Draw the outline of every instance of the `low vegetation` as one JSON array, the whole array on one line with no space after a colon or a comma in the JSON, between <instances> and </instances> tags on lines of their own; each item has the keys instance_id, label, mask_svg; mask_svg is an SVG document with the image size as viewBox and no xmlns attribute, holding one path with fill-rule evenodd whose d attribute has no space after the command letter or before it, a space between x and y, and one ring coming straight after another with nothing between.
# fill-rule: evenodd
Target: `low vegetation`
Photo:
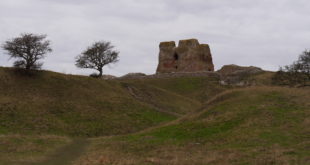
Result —
<instances>
[{"instance_id":1,"label":"low vegetation","mask_svg":"<svg viewBox=\"0 0 310 165\"><path fill-rule=\"evenodd\" d=\"M156 125L160 123L170 121L176 118L178 114L183 114L191 110L199 107L199 103L192 99L156 88L150 87L148 92L148 86L138 87L144 90L137 90L137 95L150 95L148 97L144 97L143 100L136 99L123 82L115 81L105 81L83 76L74 76L42 71L38 71L31 76L23 76L11 69L7 68L0 68L0 75L0 134L7 134L14 133L23 134L49 134L90 137L107 135L124 134L141 130L148 127Z\"/></svg>"},{"instance_id":2,"label":"low vegetation","mask_svg":"<svg viewBox=\"0 0 310 165\"><path fill-rule=\"evenodd\" d=\"M279 70L273 77L273 83L277 85L297 86L310 86L310 51L308 50L306 50L300 55L297 61L293 62L293 64L282 67Z\"/></svg>"},{"instance_id":3,"label":"low vegetation","mask_svg":"<svg viewBox=\"0 0 310 165\"><path fill-rule=\"evenodd\" d=\"M31 164L45 160L47 155L51 154L54 150L62 147L70 143L71 139L67 137L51 135L27 135L13 134L8 135L0 135L0 165L8 165Z\"/></svg>"},{"instance_id":4,"label":"low vegetation","mask_svg":"<svg viewBox=\"0 0 310 165\"><path fill-rule=\"evenodd\" d=\"M128 82L139 85L143 84L147 84L176 94L179 95L198 101L201 103L207 102L206 101L211 98L218 93L230 88L229 86L221 86L219 85L219 81L217 78L211 77L177 77L175 78L165 78L147 79L125 80Z\"/></svg>"},{"instance_id":5,"label":"low vegetation","mask_svg":"<svg viewBox=\"0 0 310 165\"><path fill-rule=\"evenodd\" d=\"M308 164L310 159L309 114L310 87L294 88L272 86L273 72L259 72L244 78L256 83L245 87L225 85L220 85L218 77L192 77L188 76L164 78L126 79L103 80L84 76L67 75L45 71L35 71L26 75L17 70L9 68L0 68L0 165L30 164L41 165L53 164L62 165L70 164L97 165L176 164L174 165L201 164Z\"/></svg>"},{"instance_id":6,"label":"low vegetation","mask_svg":"<svg viewBox=\"0 0 310 165\"><path fill-rule=\"evenodd\" d=\"M88 153L75 163L77 164L164 164L254 164L307 164L309 160L309 149L310 145L309 136L309 111L310 105L308 101L310 99L309 90L299 90L286 88L270 87L256 87L245 89L233 90L219 96L207 105L204 111L185 117L168 125L141 133L118 137L106 138L102 138L94 140Z\"/></svg>"},{"instance_id":7,"label":"low vegetation","mask_svg":"<svg viewBox=\"0 0 310 165\"><path fill-rule=\"evenodd\" d=\"M152 126L175 119L177 117L188 113L200 107L201 103L192 98L186 96L182 90L188 88L186 92L198 93L203 94L208 93L208 91L199 90L198 83L200 87L208 84L208 80L204 78L199 79L185 78L178 78L173 80L180 83L177 88L172 91L167 89L174 84L172 80L168 79L162 83L155 79L145 80L140 82L127 80L117 81L119 80L105 81L83 76L77 76L65 75L52 72L41 71L37 71L30 75L18 74L21 72L8 68L0 68L0 122L1 120L0 131L3 134L17 133L28 134L51 134L90 137L108 135L123 134L137 131ZM186 87L186 83L197 82L190 87ZM166 88L162 88L158 85L166 86Z\"/></svg>"}]
</instances>

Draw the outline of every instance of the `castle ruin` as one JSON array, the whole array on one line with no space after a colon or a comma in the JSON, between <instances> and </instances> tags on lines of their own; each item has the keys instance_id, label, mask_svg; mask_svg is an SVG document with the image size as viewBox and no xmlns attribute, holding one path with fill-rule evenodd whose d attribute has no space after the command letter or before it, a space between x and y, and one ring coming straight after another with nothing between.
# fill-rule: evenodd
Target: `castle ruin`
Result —
<instances>
[{"instance_id":1,"label":"castle ruin","mask_svg":"<svg viewBox=\"0 0 310 165\"><path fill-rule=\"evenodd\" d=\"M187 40L180 40L177 48L174 41L166 42L161 42L159 46L160 50L159 55L159 63L157 69L157 73L161 73L184 72L193 72L210 71L214 71L214 66L212 60L210 49L208 44L199 44L198 39L189 39Z\"/></svg>"}]
</instances>

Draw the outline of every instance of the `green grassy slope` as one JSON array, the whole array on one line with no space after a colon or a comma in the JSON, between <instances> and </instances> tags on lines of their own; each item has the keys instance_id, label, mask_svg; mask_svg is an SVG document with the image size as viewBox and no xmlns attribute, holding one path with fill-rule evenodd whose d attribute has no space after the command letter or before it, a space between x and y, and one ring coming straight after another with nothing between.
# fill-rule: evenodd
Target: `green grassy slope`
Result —
<instances>
[{"instance_id":1,"label":"green grassy slope","mask_svg":"<svg viewBox=\"0 0 310 165\"><path fill-rule=\"evenodd\" d=\"M88 154L75 163L106 164L309 164L310 158L310 126L310 102L310 89L303 89L270 87L253 87L251 88L233 90L223 94L210 101L204 111L183 118L168 125L145 132L131 135L111 138L104 138L94 140Z\"/></svg>"},{"instance_id":2,"label":"green grassy slope","mask_svg":"<svg viewBox=\"0 0 310 165\"><path fill-rule=\"evenodd\" d=\"M174 78L156 78L146 79L128 80L125 81L138 85L143 84L147 84L168 91L184 96L190 98L194 99L202 103L203 103L210 98L211 98L215 95L229 88L229 87L220 86L219 84L219 80L217 78L211 77L176 77Z\"/></svg>"},{"instance_id":3,"label":"green grassy slope","mask_svg":"<svg viewBox=\"0 0 310 165\"><path fill-rule=\"evenodd\" d=\"M71 143L72 140L70 138L66 137L50 135L12 135L0 135L0 165L18 165L22 164L25 165L32 164L35 162L45 161L46 155L53 153L55 149L58 149Z\"/></svg>"},{"instance_id":4,"label":"green grassy slope","mask_svg":"<svg viewBox=\"0 0 310 165\"><path fill-rule=\"evenodd\" d=\"M256 87L240 87L220 86L218 79L207 77L191 77L115 80L103 80L82 76L67 75L45 71L40 71L32 76L24 76L9 68L0 68L0 164L15 164L57 162L57 164L67 164L74 159L74 164L111 164L115 165L138 164L173 164L177 165L190 164L310 164L309 150L310 146L310 103L310 88L288 88L265 86L271 84L272 72L265 72L248 77L256 82ZM77 137L90 143L89 147L87 143L80 145L73 141Z\"/></svg>"},{"instance_id":5,"label":"green grassy slope","mask_svg":"<svg viewBox=\"0 0 310 165\"><path fill-rule=\"evenodd\" d=\"M144 82L142 83L133 82L131 81L127 82L122 80L121 83L128 91L132 96L138 100L147 104L163 112L174 114L177 116L181 116L189 113L195 110L199 107L201 106L201 104L198 100L180 95L176 93L157 87ZM167 83L164 80L163 83ZM174 80L175 82L179 80ZM186 103L188 104L183 104Z\"/></svg>"},{"instance_id":6,"label":"green grassy slope","mask_svg":"<svg viewBox=\"0 0 310 165\"><path fill-rule=\"evenodd\" d=\"M0 68L0 134L51 134L77 136L85 136L90 137L108 135L123 134L137 131L157 124L175 119L176 116L184 114L199 107L200 103L194 100L158 88L150 87L144 84L135 85L136 92L134 93L128 89L125 82L117 81L106 81L83 76L77 76L67 75L51 72L41 71L32 76L23 76L9 68ZM142 99L137 98L136 95L147 96Z\"/></svg>"}]
</instances>

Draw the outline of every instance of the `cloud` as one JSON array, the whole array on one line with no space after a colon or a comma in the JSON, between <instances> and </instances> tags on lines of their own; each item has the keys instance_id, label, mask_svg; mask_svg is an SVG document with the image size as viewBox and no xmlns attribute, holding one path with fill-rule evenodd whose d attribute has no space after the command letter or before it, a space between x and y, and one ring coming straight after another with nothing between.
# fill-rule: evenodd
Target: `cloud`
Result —
<instances>
[{"instance_id":1,"label":"cloud","mask_svg":"<svg viewBox=\"0 0 310 165\"><path fill-rule=\"evenodd\" d=\"M217 69L226 64L253 65L272 70L276 70L278 66L291 63L304 49L309 48L310 36L310 19L307 19L309 14L310 2L303 0L283 0L273 1L263 0L259 1L239 0L155 0L117 0L111 1L103 0L92 0L88 1L80 0L0 0L0 42L3 43L7 39L17 36L23 32L29 32L41 34L47 34L52 43L54 51L45 60L44 69L75 74L88 74L96 71L79 69L74 66L74 57L95 41L102 40L111 41L120 52L120 63L105 68L104 73L109 74L121 75L131 72L144 72L150 74L155 72L158 60L158 43L166 40L177 40L189 38L197 38L202 43L210 43L215 65ZM7 61L8 57L4 56L4 52L0 50L0 65L9 67L13 61Z\"/></svg>"}]
</instances>

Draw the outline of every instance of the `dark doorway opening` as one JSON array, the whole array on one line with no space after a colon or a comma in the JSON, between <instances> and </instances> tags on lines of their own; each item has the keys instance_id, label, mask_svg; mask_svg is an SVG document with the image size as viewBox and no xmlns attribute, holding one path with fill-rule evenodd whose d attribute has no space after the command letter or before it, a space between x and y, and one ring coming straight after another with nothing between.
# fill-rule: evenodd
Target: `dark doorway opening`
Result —
<instances>
[{"instance_id":1,"label":"dark doorway opening","mask_svg":"<svg viewBox=\"0 0 310 165\"><path fill-rule=\"evenodd\" d=\"M174 55L174 59L177 60L179 59L179 56L176 52Z\"/></svg>"}]
</instances>

